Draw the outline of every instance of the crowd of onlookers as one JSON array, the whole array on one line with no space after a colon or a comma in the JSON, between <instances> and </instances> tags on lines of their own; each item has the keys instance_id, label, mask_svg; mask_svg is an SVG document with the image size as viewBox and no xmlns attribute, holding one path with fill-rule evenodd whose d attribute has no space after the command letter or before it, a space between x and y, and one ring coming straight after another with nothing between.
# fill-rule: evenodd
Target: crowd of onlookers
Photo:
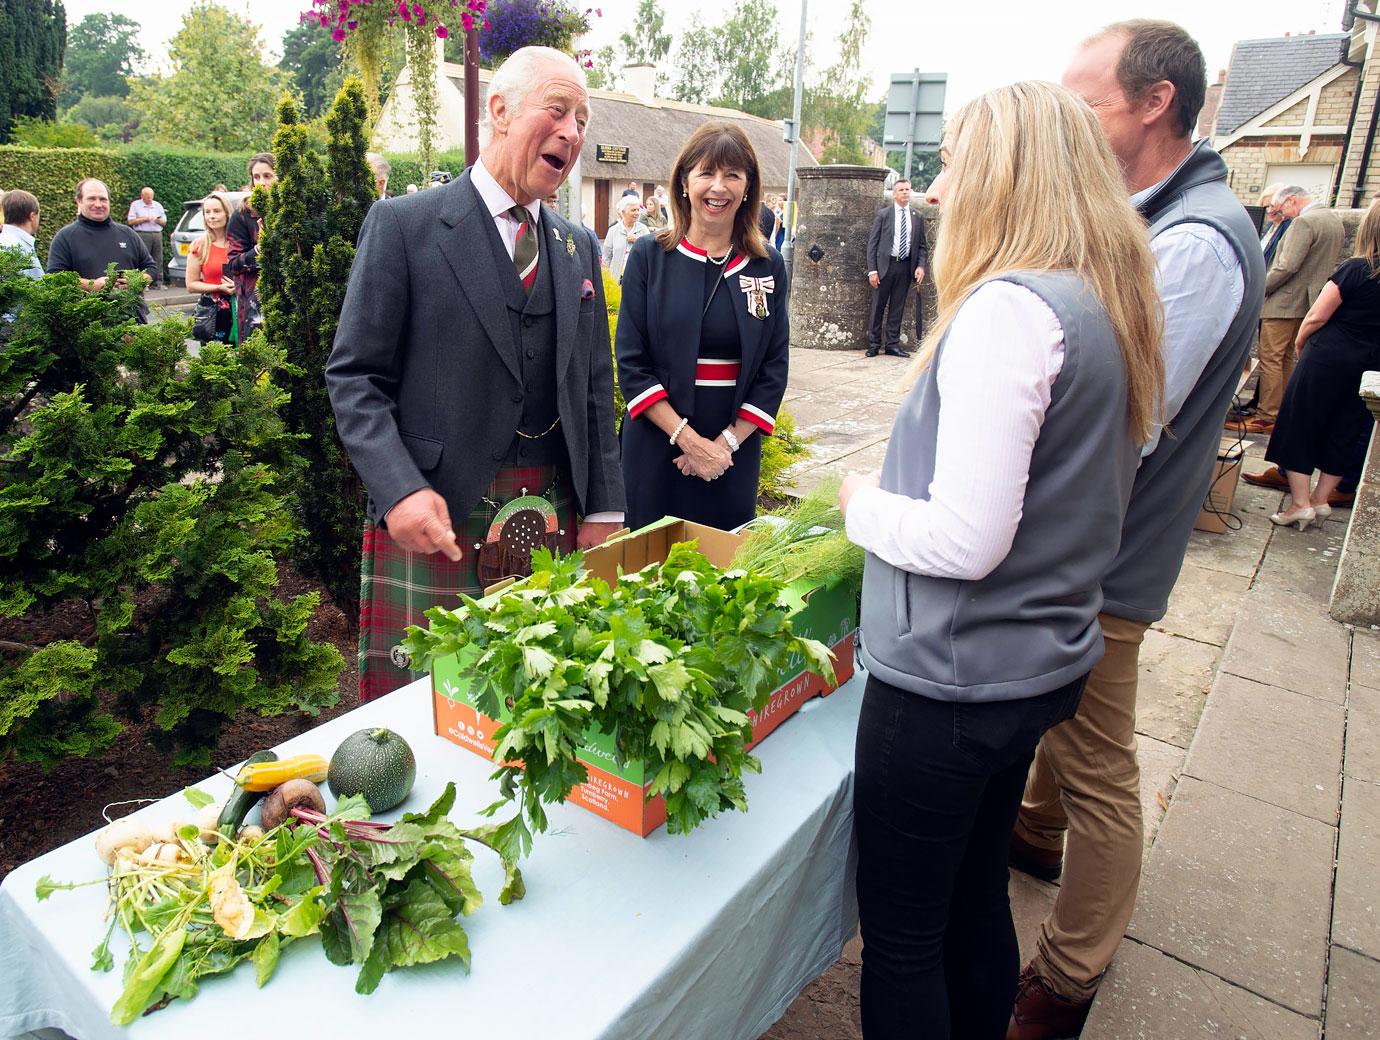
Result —
<instances>
[{"instance_id":1,"label":"crowd of onlookers","mask_svg":"<svg viewBox=\"0 0 1380 1040\"><path fill-rule=\"evenodd\" d=\"M621 283L628 252L634 243L645 235L663 230L672 222L672 207L664 186L659 184L644 198L636 181L630 181L615 204L614 217L599 245L602 262L616 280ZM758 224L766 243L780 251L786 235L785 198L778 195L765 195L761 203Z\"/></svg>"}]
</instances>

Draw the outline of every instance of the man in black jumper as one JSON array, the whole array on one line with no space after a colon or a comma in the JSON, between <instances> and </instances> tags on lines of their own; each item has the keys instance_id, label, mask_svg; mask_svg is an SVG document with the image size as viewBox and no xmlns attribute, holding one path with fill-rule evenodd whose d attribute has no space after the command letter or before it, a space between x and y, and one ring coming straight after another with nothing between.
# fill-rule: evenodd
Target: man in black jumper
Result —
<instances>
[{"instance_id":1,"label":"man in black jumper","mask_svg":"<svg viewBox=\"0 0 1380 1040\"><path fill-rule=\"evenodd\" d=\"M918 287L923 280L928 257L923 221L918 213L909 208L911 186L909 180L899 179L893 187L893 204L881 208L874 219L867 245L868 280L874 291L866 355L874 358L882 348L883 315L886 314L885 352L888 356L907 357L899 347L900 329L908 295L912 286Z\"/></svg>"},{"instance_id":2,"label":"man in black jumper","mask_svg":"<svg viewBox=\"0 0 1380 1040\"><path fill-rule=\"evenodd\" d=\"M48 249L47 273L76 272L81 285L86 291L98 292L106 288L106 268L113 263L117 272L117 286L123 288L125 283L122 271L143 271L152 283L156 276L156 264L138 233L127 225L114 222L110 216L110 198L107 186L96 178L86 178L78 183L75 194L78 211L77 219L60 229L55 235ZM141 299L138 309L138 320L147 324L148 309Z\"/></svg>"}]
</instances>

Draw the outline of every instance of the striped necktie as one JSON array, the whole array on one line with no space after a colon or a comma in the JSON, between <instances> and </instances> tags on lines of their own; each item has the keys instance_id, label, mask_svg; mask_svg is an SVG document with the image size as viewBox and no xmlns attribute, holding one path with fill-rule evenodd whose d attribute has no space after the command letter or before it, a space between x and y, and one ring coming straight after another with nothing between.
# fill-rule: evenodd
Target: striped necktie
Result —
<instances>
[{"instance_id":1,"label":"striped necktie","mask_svg":"<svg viewBox=\"0 0 1380 1040\"><path fill-rule=\"evenodd\" d=\"M518 226L513 258L514 263L525 290L529 293L535 281L538 266L539 252L537 241L532 228L530 213L523 206L514 206L506 213Z\"/></svg>"},{"instance_id":2,"label":"striped necktie","mask_svg":"<svg viewBox=\"0 0 1380 1040\"><path fill-rule=\"evenodd\" d=\"M899 227L900 230L898 256L904 257L908 257L909 251L909 212L908 210L903 213L898 213Z\"/></svg>"}]
</instances>

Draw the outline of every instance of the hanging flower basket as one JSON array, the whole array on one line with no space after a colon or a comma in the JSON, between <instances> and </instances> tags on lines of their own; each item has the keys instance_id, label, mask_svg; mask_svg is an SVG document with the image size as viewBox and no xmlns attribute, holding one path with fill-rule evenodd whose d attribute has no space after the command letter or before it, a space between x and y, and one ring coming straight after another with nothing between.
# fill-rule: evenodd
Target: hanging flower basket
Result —
<instances>
[{"instance_id":1,"label":"hanging flower basket","mask_svg":"<svg viewBox=\"0 0 1380 1040\"><path fill-rule=\"evenodd\" d=\"M590 30L590 16L602 14L595 8L579 9L562 0L494 0L487 5L484 23L479 33L480 60L487 68L495 68L514 52L526 46L546 46L571 54L588 67L592 67L589 51L575 51L575 40Z\"/></svg>"}]
</instances>

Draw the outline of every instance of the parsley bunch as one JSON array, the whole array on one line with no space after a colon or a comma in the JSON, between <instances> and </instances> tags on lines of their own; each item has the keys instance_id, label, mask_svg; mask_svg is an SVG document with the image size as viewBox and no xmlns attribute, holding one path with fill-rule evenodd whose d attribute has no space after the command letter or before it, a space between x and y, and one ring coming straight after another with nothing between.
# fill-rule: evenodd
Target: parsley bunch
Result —
<instances>
[{"instance_id":1,"label":"parsley bunch","mask_svg":"<svg viewBox=\"0 0 1380 1040\"><path fill-rule=\"evenodd\" d=\"M520 796L522 812L494 830L496 840L509 856L529 850L532 833L547 827L542 803L563 802L588 773L576 756L590 724L614 736L619 763L640 758L654 777L649 794L666 796L668 831L684 835L723 810L748 808L741 774L761 768L745 748L752 735L747 711L764 708L780 670L797 653L812 673L833 676L832 654L822 643L794 635L779 580L715 568L691 542L674 545L664 563L622 577L616 585L582 573L579 553L558 560L542 549L533 554L533 577L488 603L464 597L460 608L428 610L429 628L410 628L406 642L416 668L468 646L459 681L469 684L478 709L496 720L506 707L509 720L496 731L495 761L506 763L495 774L505 798L487 809L490 814Z\"/></svg>"}]
</instances>

